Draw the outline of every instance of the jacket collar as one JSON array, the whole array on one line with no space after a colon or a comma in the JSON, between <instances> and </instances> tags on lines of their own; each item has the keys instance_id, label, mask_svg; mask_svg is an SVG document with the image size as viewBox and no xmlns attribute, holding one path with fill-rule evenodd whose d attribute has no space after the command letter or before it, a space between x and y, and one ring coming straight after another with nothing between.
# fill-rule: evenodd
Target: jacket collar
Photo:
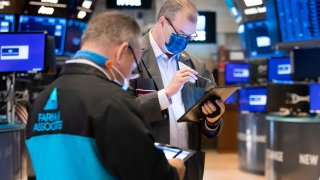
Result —
<instances>
[{"instance_id":1,"label":"jacket collar","mask_svg":"<svg viewBox=\"0 0 320 180\"><path fill-rule=\"evenodd\" d=\"M71 60L72 61L67 61L60 73L61 75L70 74L82 74L93 75L106 80L111 81L103 71L103 70L96 67L90 64L91 63L78 62Z\"/></svg>"}]
</instances>

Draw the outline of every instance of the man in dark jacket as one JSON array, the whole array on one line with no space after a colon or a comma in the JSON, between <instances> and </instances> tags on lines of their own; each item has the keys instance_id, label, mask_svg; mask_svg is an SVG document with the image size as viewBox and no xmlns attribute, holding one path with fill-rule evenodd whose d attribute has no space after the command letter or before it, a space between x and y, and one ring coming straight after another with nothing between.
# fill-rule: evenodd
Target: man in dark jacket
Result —
<instances>
[{"instance_id":1,"label":"man in dark jacket","mask_svg":"<svg viewBox=\"0 0 320 180\"><path fill-rule=\"evenodd\" d=\"M139 26L131 17L118 13L104 13L92 20L89 24L83 37L81 50L76 53L73 60L67 61L61 73L60 77L56 80L45 90L41 94L34 103L30 112L27 128L27 144L35 170L37 179L141 179L182 179L184 175L184 165L182 160L176 159L167 160L162 151L155 148L153 136L147 127L139 109L131 95L127 93L128 81L132 75L132 70L135 69L141 56L141 38Z\"/></svg>"},{"instance_id":2,"label":"man in dark jacket","mask_svg":"<svg viewBox=\"0 0 320 180\"><path fill-rule=\"evenodd\" d=\"M141 60L142 76L131 83L138 95L137 99L142 107L145 118L152 128L156 141L169 144L183 148L191 148L199 151L187 163L186 178L193 180L202 179L204 167L204 155L201 151L201 133L210 138L214 137L220 132L222 125L221 115L223 114L225 109L224 103L221 99L214 102L209 101L202 106L202 111L206 116L205 120L197 124L187 123L178 123L177 120L203 95L205 91L216 86L213 77L206 68L205 64L187 53L183 51L190 40L196 38L197 11L194 5L188 0L167 0L161 8L154 28L144 36L144 52Z\"/></svg>"}]
</instances>

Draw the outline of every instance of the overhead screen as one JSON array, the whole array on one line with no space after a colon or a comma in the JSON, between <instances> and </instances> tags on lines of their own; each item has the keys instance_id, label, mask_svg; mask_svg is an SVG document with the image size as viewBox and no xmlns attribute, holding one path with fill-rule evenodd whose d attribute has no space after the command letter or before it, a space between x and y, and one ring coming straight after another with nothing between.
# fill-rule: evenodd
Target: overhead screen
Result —
<instances>
[{"instance_id":1,"label":"overhead screen","mask_svg":"<svg viewBox=\"0 0 320 180\"><path fill-rule=\"evenodd\" d=\"M64 50L65 39L66 33L66 26L67 22L65 18L58 18L42 16L21 15L19 21L19 25L18 30L22 32L27 31L25 32L40 31L47 31L48 35L56 37L55 38L55 51L56 55L62 55Z\"/></svg>"},{"instance_id":2,"label":"overhead screen","mask_svg":"<svg viewBox=\"0 0 320 180\"><path fill-rule=\"evenodd\" d=\"M312 49L294 49L292 52L292 63L293 77L294 79L307 78L316 78L320 77L320 48L316 48Z\"/></svg>"},{"instance_id":3,"label":"overhead screen","mask_svg":"<svg viewBox=\"0 0 320 180\"><path fill-rule=\"evenodd\" d=\"M120 9L151 9L152 1L150 0L106 0L106 6L107 8Z\"/></svg>"},{"instance_id":4,"label":"overhead screen","mask_svg":"<svg viewBox=\"0 0 320 180\"><path fill-rule=\"evenodd\" d=\"M74 20L68 20L67 32L66 41L65 50L64 54L67 56L71 56L77 51L80 49L81 37L85 30L87 26L87 24L88 23Z\"/></svg>"},{"instance_id":5,"label":"overhead screen","mask_svg":"<svg viewBox=\"0 0 320 180\"><path fill-rule=\"evenodd\" d=\"M319 5L319 1L301 0L277 0L278 14L280 29L281 34L281 38L283 42L292 42L306 40L314 40L320 38L320 25L318 20L320 11Z\"/></svg>"},{"instance_id":6,"label":"overhead screen","mask_svg":"<svg viewBox=\"0 0 320 180\"><path fill-rule=\"evenodd\" d=\"M282 54L280 53L282 52L271 49L272 41L270 34L269 34L267 26L265 21L258 21L254 22L249 22L245 24L239 26L238 32L242 41L242 46L247 50L248 54L248 56L252 58L261 57L278 56Z\"/></svg>"},{"instance_id":7,"label":"overhead screen","mask_svg":"<svg viewBox=\"0 0 320 180\"><path fill-rule=\"evenodd\" d=\"M1 49L0 62L0 72L19 72L42 71L44 68L45 51L46 37L45 33L17 33L13 34L1 33L0 36L0 45Z\"/></svg>"},{"instance_id":8,"label":"overhead screen","mask_svg":"<svg viewBox=\"0 0 320 180\"><path fill-rule=\"evenodd\" d=\"M191 43L216 43L216 13L214 12L199 12L198 15L198 20L196 28L196 32L198 36L198 37L194 39Z\"/></svg>"},{"instance_id":9,"label":"overhead screen","mask_svg":"<svg viewBox=\"0 0 320 180\"><path fill-rule=\"evenodd\" d=\"M15 16L11 14L0 14L0 32L12 32L14 31L15 21Z\"/></svg>"}]
</instances>

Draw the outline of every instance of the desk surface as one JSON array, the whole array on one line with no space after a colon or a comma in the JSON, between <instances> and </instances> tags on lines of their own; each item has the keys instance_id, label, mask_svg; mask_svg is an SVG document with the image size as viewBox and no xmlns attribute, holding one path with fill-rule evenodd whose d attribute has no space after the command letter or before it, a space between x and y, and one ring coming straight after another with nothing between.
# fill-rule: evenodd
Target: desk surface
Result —
<instances>
[{"instance_id":1,"label":"desk surface","mask_svg":"<svg viewBox=\"0 0 320 180\"><path fill-rule=\"evenodd\" d=\"M296 123L320 123L320 117L290 117L274 115L266 115L266 120L271 121L285 122Z\"/></svg>"},{"instance_id":2,"label":"desk surface","mask_svg":"<svg viewBox=\"0 0 320 180\"><path fill-rule=\"evenodd\" d=\"M0 133L2 133L16 131L24 129L26 126L23 124L0 124Z\"/></svg>"}]
</instances>

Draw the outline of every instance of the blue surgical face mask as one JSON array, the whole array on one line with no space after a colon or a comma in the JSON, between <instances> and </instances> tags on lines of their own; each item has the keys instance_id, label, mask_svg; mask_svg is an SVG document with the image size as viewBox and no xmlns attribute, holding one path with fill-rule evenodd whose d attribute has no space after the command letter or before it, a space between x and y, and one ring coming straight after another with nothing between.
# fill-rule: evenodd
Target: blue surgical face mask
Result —
<instances>
[{"instance_id":1,"label":"blue surgical face mask","mask_svg":"<svg viewBox=\"0 0 320 180\"><path fill-rule=\"evenodd\" d=\"M182 37L176 34L172 33L170 37L169 42L165 42L165 45L168 51L174 54L177 54L183 51L186 47L189 42L189 39L184 37Z\"/></svg>"}]
</instances>

